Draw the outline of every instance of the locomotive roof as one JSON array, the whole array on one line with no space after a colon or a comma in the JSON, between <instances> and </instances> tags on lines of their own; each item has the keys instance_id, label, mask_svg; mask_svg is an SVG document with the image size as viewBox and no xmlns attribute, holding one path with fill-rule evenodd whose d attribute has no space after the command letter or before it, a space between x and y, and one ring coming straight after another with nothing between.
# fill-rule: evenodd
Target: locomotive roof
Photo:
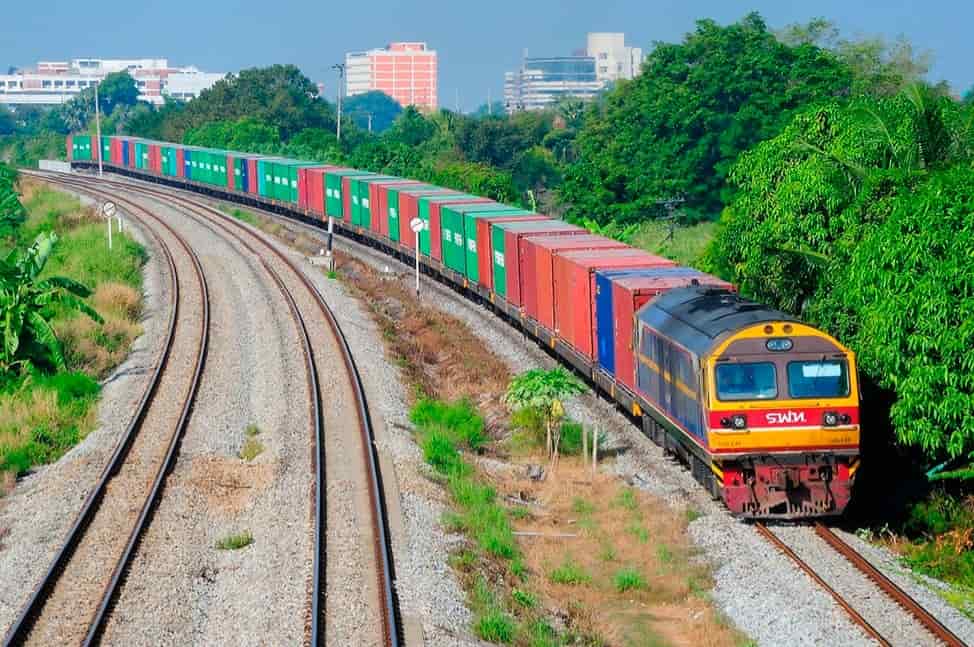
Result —
<instances>
[{"instance_id":1,"label":"locomotive roof","mask_svg":"<svg viewBox=\"0 0 974 647\"><path fill-rule=\"evenodd\" d=\"M715 344L718 337L727 332L732 332L760 323L772 321L797 321L791 315L745 299L725 289L701 286L672 289L652 301L639 312L639 318L661 333L699 356L706 354Z\"/></svg>"}]
</instances>

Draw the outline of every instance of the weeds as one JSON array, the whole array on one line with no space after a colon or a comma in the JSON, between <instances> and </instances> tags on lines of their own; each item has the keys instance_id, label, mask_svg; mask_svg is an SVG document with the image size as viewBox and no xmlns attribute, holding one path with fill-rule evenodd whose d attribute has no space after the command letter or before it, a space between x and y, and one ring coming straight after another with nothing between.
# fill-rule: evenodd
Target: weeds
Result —
<instances>
[{"instance_id":1,"label":"weeds","mask_svg":"<svg viewBox=\"0 0 974 647\"><path fill-rule=\"evenodd\" d=\"M646 581L642 574L637 570L633 568L626 568L616 572L613 578L614 588L620 593L632 590L641 590L646 588Z\"/></svg>"},{"instance_id":2,"label":"weeds","mask_svg":"<svg viewBox=\"0 0 974 647\"><path fill-rule=\"evenodd\" d=\"M236 550L241 549L252 544L254 540L250 531L245 531L228 535L217 541L216 548L220 550Z\"/></svg>"},{"instance_id":3,"label":"weeds","mask_svg":"<svg viewBox=\"0 0 974 647\"><path fill-rule=\"evenodd\" d=\"M591 576L576 562L570 558L566 558L561 565L552 570L549 574L549 580L556 584L575 585L588 584L591 580Z\"/></svg>"},{"instance_id":4,"label":"weeds","mask_svg":"<svg viewBox=\"0 0 974 647\"><path fill-rule=\"evenodd\" d=\"M248 462L252 461L265 450L264 446L256 437L262 432L257 425L252 423L247 426L244 431L245 440L239 452L239 457Z\"/></svg>"}]
</instances>

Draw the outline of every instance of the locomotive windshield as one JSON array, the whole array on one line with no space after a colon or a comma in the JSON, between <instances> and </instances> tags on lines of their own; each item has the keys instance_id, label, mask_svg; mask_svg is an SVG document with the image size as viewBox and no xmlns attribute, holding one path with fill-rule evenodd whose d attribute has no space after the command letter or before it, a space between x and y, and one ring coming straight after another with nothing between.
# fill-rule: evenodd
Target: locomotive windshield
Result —
<instances>
[{"instance_id":1,"label":"locomotive windshield","mask_svg":"<svg viewBox=\"0 0 974 647\"><path fill-rule=\"evenodd\" d=\"M844 397L849 394L849 384L847 364L844 360L830 360L828 361L800 361L790 362L787 367L789 392L792 398L815 398Z\"/></svg>"},{"instance_id":2,"label":"locomotive windshield","mask_svg":"<svg viewBox=\"0 0 974 647\"><path fill-rule=\"evenodd\" d=\"M768 362L754 363L721 364L716 367L716 377L717 395L720 400L749 400L772 399L777 398L777 382L775 364Z\"/></svg>"}]
</instances>

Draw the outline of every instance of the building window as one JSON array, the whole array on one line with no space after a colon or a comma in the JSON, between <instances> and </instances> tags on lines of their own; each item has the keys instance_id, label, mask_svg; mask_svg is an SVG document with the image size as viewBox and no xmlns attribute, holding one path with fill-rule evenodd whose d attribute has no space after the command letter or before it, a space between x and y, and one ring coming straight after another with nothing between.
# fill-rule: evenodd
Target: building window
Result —
<instances>
[{"instance_id":1,"label":"building window","mask_svg":"<svg viewBox=\"0 0 974 647\"><path fill-rule=\"evenodd\" d=\"M54 87L56 88L60 88L64 86L64 82L59 80L56 80L54 83Z\"/></svg>"},{"instance_id":2,"label":"building window","mask_svg":"<svg viewBox=\"0 0 974 647\"><path fill-rule=\"evenodd\" d=\"M74 88L76 84L76 81L72 80L68 80L67 82L66 80L66 87L70 88Z\"/></svg>"},{"instance_id":3,"label":"building window","mask_svg":"<svg viewBox=\"0 0 974 647\"><path fill-rule=\"evenodd\" d=\"M599 70L600 70L601 73L607 73L608 71L608 67L606 66L600 66Z\"/></svg>"},{"instance_id":4,"label":"building window","mask_svg":"<svg viewBox=\"0 0 974 647\"><path fill-rule=\"evenodd\" d=\"M42 81L42 87L45 88L51 88L52 84L53 83L49 80L46 80Z\"/></svg>"},{"instance_id":5,"label":"building window","mask_svg":"<svg viewBox=\"0 0 974 647\"><path fill-rule=\"evenodd\" d=\"M608 53L603 52L598 54L598 58L601 60L607 60L608 58Z\"/></svg>"}]
</instances>

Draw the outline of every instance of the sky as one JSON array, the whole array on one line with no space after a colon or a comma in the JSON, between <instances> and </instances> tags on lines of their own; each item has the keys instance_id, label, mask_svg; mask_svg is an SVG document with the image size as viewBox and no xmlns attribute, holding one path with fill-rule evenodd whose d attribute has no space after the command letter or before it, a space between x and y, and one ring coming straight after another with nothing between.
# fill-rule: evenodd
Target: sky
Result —
<instances>
[{"instance_id":1,"label":"sky","mask_svg":"<svg viewBox=\"0 0 974 647\"><path fill-rule=\"evenodd\" d=\"M0 30L0 72L11 66L31 66L39 60L65 60L78 57L109 58L168 58L171 65L195 65L203 70L225 72L277 63L294 63L313 81L326 83L325 96L335 97L337 78L330 66L343 60L345 52L383 47L390 41L426 41L439 55L439 91L441 106L467 111L485 103L489 92L494 100L502 98L504 72L516 70L526 48L531 56L569 55L584 46L587 31L625 31L627 44L650 49L654 41L677 42L702 18L731 23L754 9L774 28L820 16L836 21L844 36L868 35L905 36L919 49L933 52L932 81L947 80L958 94L974 85L974 42L969 31L974 19L974 3L964 0L824 0L797 2L793 0L585 0L490 0L482 3L461 0L365 1L305 0L92 0L47 0L38 6L30 2L5 2Z\"/></svg>"}]
</instances>

